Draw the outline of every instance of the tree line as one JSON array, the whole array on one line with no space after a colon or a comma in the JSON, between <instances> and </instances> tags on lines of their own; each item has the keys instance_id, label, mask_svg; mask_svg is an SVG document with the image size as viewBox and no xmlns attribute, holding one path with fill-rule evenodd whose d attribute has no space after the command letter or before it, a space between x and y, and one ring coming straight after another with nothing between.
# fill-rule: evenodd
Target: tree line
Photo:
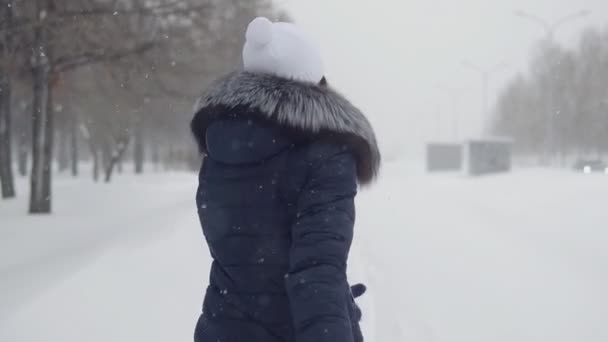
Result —
<instances>
[{"instance_id":1,"label":"tree line","mask_svg":"<svg viewBox=\"0 0 608 342\"><path fill-rule=\"evenodd\" d=\"M132 162L134 172L142 174L145 165L153 164L163 168L191 167L197 164L199 156L187 130L193 104L201 90L214 78L238 65L244 30L248 21L259 14L286 20L286 15L275 10L271 0L0 0L0 181L3 199L16 197L14 181L15 173L30 177L30 213L50 213L52 206L52 174L57 170L77 176L81 173L81 162L86 159L92 166L92 177L110 182L116 170L121 171L126 160Z\"/></svg>"},{"instance_id":2,"label":"tree line","mask_svg":"<svg viewBox=\"0 0 608 342\"><path fill-rule=\"evenodd\" d=\"M521 156L532 157L541 163L560 163L572 157L583 158L599 158L608 155L608 30L601 31L590 28L582 34L578 47L566 48L548 40L542 42L536 49L526 74L520 74L513 78L500 93L496 107L493 125L494 133L513 137L515 141L515 152Z\"/></svg>"}]
</instances>

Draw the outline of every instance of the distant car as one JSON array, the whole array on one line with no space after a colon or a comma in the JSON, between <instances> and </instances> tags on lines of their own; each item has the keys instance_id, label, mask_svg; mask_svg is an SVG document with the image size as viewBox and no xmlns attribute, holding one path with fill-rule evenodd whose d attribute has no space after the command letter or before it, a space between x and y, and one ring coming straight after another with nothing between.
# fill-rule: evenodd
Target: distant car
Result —
<instances>
[{"instance_id":1,"label":"distant car","mask_svg":"<svg viewBox=\"0 0 608 342\"><path fill-rule=\"evenodd\" d=\"M582 172L587 174L592 173L603 173L608 174L608 165L601 160L597 159L590 160L580 159L575 164L574 169L577 171Z\"/></svg>"}]
</instances>

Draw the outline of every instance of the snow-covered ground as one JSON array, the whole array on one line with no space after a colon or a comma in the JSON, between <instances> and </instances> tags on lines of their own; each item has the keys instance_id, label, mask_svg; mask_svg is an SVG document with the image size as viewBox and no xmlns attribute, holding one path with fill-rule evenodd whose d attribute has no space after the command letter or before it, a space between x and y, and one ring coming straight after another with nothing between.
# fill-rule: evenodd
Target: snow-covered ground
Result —
<instances>
[{"instance_id":1,"label":"snow-covered ground","mask_svg":"<svg viewBox=\"0 0 608 342\"><path fill-rule=\"evenodd\" d=\"M608 341L608 175L579 175L564 171L520 170L508 175L472 179L458 175L426 176L402 164L386 164L380 184L359 196L357 234L350 264L351 282L365 281L370 289L361 301L367 342L430 341L553 341ZM191 341L193 328L199 312L209 263L194 208L195 174L173 174L119 177L110 185L59 177L56 183L55 215L48 217L26 217L25 195L13 202L0 201L0 341L14 342L47 341L75 342L90 341ZM23 180L19 189L25 191Z\"/></svg>"}]
</instances>

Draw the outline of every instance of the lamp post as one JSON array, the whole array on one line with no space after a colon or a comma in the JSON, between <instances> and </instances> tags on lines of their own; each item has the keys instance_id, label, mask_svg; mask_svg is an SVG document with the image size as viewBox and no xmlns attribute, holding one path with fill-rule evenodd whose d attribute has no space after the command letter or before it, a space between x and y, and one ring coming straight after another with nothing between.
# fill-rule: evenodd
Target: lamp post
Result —
<instances>
[{"instance_id":1,"label":"lamp post","mask_svg":"<svg viewBox=\"0 0 608 342\"><path fill-rule=\"evenodd\" d=\"M545 32L547 41L552 41L558 28L574 20L588 16L591 13L587 10L584 10L570 14L552 23L538 16L529 13L522 10L515 11L515 15L521 18L526 19L535 23L541 26Z\"/></svg>"},{"instance_id":2,"label":"lamp post","mask_svg":"<svg viewBox=\"0 0 608 342\"><path fill-rule=\"evenodd\" d=\"M463 66L476 72L480 74L482 83L481 108L482 112L481 125L481 134L483 134L486 128L485 123L489 115L488 106L489 100L488 102L489 87L490 79L493 74L504 69L508 65L505 63L501 63L489 68L485 68L481 66L472 63L468 61L463 61L462 64Z\"/></svg>"}]
</instances>

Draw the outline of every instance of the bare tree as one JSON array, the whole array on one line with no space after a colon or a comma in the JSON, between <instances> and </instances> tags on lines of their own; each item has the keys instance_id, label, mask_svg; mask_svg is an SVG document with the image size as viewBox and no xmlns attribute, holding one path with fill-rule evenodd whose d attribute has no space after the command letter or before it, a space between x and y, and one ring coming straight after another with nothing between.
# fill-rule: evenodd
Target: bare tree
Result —
<instances>
[{"instance_id":1,"label":"bare tree","mask_svg":"<svg viewBox=\"0 0 608 342\"><path fill-rule=\"evenodd\" d=\"M589 30L583 34L579 48L569 50L553 44L544 44L539 47L538 52L531 61L529 77L518 76L507 85L500 95L497 105L494 129L498 132L516 137L518 153L539 155L544 162L550 160L564 162L569 155L600 155L608 153L608 31L602 32Z\"/></svg>"},{"instance_id":2,"label":"bare tree","mask_svg":"<svg viewBox=\"0 0 608 342\"><path fill-rule=\"evenodd\" d=\"M79 170L79 162L80 158L79 149L78 126L79 118L78 114L74 111L72 111L69 121L70 152L70 157L71 173L74 177L78 176Z\"/></svg>"},{"instance_id":3,"label":"bare tree","mask_svg":"<svg viewBox=\"0 0 608 342\"><path fill-rule=\"evenodd\" d=\"M11 77L14 51L13 38L9 32L0 32L0 187L3 198L11 198L15 197L15 193L14 178L12 170L12 114L11 102L12 98L11 91ZM0 20L10 26L13 21L13 0L4 0L0 2Z\"/></svg>"},{"instance_id":4,"label":"bare tree","mask_svg":"<svg viewBox=\"0 0 608 342\"><path fill-rule=\"evenodd\" d=\"M51 170L53 139L53 116L51 86L51 66L50 62L52 55L49 33L46 20L54 9L54 4L52 0L35 0L34 17L32 60L33 97L32 132L32 167L30 195L30 213L51 213Z\"/></svg>"},{"instance_id":5,"label":"bare tree","mask_svg":"<svg viewBox=\"0 0 608 342\"><path fill-rule=\"evenodd\" d=\"M0 71L0 75L16 74L18 84L29 87L31 99L21 111L27 109L33 114L17 118L19 128L30 127L31 134L18 133L20 174L25 174L28 157L22 146L31 145L30 213L51 213L51 190L52 164L55 138L59 135L62 165L70 158L72 174L77 175L79 156L87 154L78 148L79 141L87 143L97 179L102 168L107 180L111 179L114 168L126 158L130 146L136 172L142 172L146 156L150 155L157 160L172 147L180 163L191 165L198 156L187 131L192 105L199 93L212 79L238 65L245 24L258 14L280 16L272 13L272 2L268 0L239 1L235 0L115 0L51 0L13 1L3 0L15 14L14 20L0 21L0 32L2 56L7 52L5 38L17 37L16 51L20 56L16 65L1 64L0 68L10 68L11 74ZM0 111L0 125L10 119L10 111ZM8 143L1 143L10 150L10 131L7 131ZM156 146L153 153L145 153L151 144ZM0 158L10 158L10 154L2 153ZM5 166L11 162L1 162Z\"/></svg>"},{"instance_id":6,"label":"bare tree","mask_svg":"<svg viewBox=\"0 0 608 342\"><path fill-rule=\"evenodd\" d=\"M154 46L154 41L145 41L129 40L123 45L115 47L119 35L108 33L106 39L90 39L93 37L104 38L99 30L95 30L96 24L103 23L118 10L96 1L80 2L81 7L75 7L73 2L66 1L60 5L53 0L36 0L32 16L30 20L33 24L33 55L32 59L33 99L33 141L32 158L33 162L31 180L30 213L51 213L51 167L53 147L53 115L54 105L52 91L62 73L93 63L120 59L129 55L143 53ZM136 13L152 14L154 10L164 11L170 5L164 6L158 5L153 8L143 7L134 8L124 7L129 11ZM79 21L76 24L69 18L90 17L95 19Z\"/></svg>"}]
</instances>

